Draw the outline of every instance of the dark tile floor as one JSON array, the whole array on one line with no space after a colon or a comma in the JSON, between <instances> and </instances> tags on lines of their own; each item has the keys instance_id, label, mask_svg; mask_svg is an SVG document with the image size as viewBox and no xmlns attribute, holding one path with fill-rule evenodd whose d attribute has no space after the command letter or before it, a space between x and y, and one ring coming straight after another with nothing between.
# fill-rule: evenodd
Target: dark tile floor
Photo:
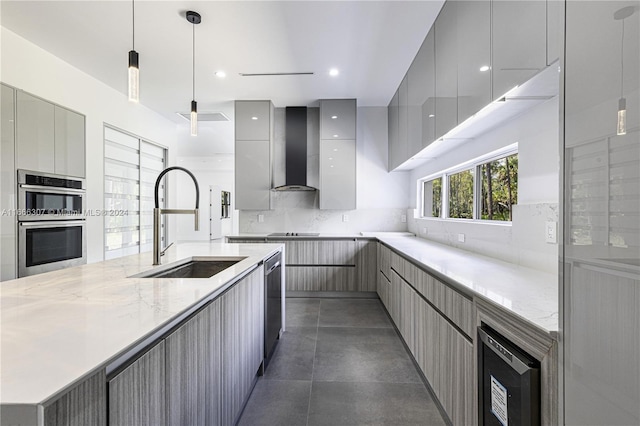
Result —
<instances>
[{"instance_id":1,"label":"dark tile floor","mask_svg":"<svg viewBox=\"0 0 640 426\"><path fill-rule=\"evenodd\" d=\"M279 342L266 374L259 379L239 422L241 426L352 425L446 425L378 299L307 299L295 298L286 300L287 330Z\"/></svg>"}]
</instances>

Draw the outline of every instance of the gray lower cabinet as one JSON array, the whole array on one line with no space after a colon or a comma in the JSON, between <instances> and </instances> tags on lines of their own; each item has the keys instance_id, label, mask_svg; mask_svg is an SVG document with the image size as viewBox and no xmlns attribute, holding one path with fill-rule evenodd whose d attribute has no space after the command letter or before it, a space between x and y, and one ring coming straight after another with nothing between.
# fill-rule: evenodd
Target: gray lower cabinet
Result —
<instances>
[{"instance_id":1,"label":"gray lower cabinet","mask_svg":"<svg viewBox=\"0 0 640 426\"><path fill-rule=\"evenodd\" d=\"M236 422L256 380L263 358L264 326L264 270L261 265L234 285L221 296L209 303L139 358L108 381L108 402L109 424L114 426L171 425L232 425ZM86 421L82 424L100 424Z\"/></svg>"},{"instance_id":2,"label":"gray lower cabinet","mask_svg":"<svg viewBox=\"0 0 640 426\"><path fill-rule=\"evenodd\" d=\"M379 255L379 271L377 288L379 296L416 361L453 424L458 425L475 424L476 420L475 363L473 338L475 325L475 310L473 302L434 278L380 244ZM383 269L388 267L390 272L390 280L385 276ZM387 262L384 257L390 258Z\"/></svg>"},{"instance_id":3,"label":"gray lower cabinet","mask_svg":"<svg viewBox=\"0 0 640 426\"><path fill-rule=\"evenodd\" d=\"M232 425L236 422L257 378L257 374L263 359L264 325L264 268L261 266L233 287L221 297L222 334L221 345L222 351L221 364L221 425Z\"/></svg>"},{"instance_id":4,"label":"gray lower cabinet","mask_svg":"<svg viewBox=\"0 0 640 426\"><path fill-rule=\"evenodd\" d=\"M357 292L377 292L377 285L378 243L368 239L337 239L333 240L321 239L292 239L280 240L269 238L252 239L228 237L228 243L280 243L285 245L285 260L286 268L285 279L287 291L320 291Z\"/></svg>"},{"instance_id":5,"label":"gray lower cabinet","mask_svg":"<svg viewBox=\"0 0 640 426\"><path fill-rule=\"evenodd\" d=\"M106 426L107 422L107 403L105 381L106 383L105 371L101 370L80 383L63 395L52 402L44 405L44 426L83 426L87 425L98 426Z\"/></svg>"},{"instance_id":6,"label":"gray lower cabinet","mask_svg":"<svg viewBox=\"0 0 640 426\"><path fill-rule=\"evenodd\" d=\"M220 369L222 341L221 300L216 299L165 339L167 365L171 367L167 369L166 382L167 420L169 425L208 425L221 424L221 373Z\"/></svg>"},{"instance_id":7,"label":"gray lower cabinet","mask_svg":"<svg viewBox=\"0 0 640 426\"><path fill-rule=\"evenodd\" d=\"M163 340L156 345L114 377L108 383L108 403L109 425L119 426L152 425L161 426L166 424L165 415L165 345Z\"/></svg>"}]
</instances>

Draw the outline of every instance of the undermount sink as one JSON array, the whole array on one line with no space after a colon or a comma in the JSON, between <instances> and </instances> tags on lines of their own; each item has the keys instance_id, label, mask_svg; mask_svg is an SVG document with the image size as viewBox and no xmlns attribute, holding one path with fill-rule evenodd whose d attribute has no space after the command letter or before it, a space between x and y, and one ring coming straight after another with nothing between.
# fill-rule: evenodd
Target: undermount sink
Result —
<instances>
[{"instance_id":1,"label":"undermount sink","mask_svg":"<svg viewBox=\"0 0 640 426\"><path fill-rule=\"evenodd\" d=\"M235 258L222 260L218 259L214 260L191 260L185 263L167 269L146 271L147 272L132 276L132 278L209 278L217 274L241 261L242 259Z\"/></svg>"}]
</instances>

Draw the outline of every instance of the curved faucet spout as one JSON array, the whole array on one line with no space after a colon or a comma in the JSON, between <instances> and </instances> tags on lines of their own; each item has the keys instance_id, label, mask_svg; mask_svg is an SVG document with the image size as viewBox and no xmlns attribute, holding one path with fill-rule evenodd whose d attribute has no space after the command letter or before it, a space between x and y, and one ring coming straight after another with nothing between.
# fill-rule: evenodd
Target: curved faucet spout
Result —
<instances>
[{"instance_id":1,"label":"curved faucet spout","mask_svg":"<svg viewBox=\"0 0 640 426\"><path fill-rule=\"evenodd\" d=\"M160 265L160 258L163 253L161 250L161 215L166 214L194 214L194 228L197 232L199 229L199 185L194 175L188 170L182 167L176 166L165 168L161 173L160 173L155 183L155 207L153 211L153 265ZM195 210L170 209L159 209L159 188L161 179L163 178L165 174L173 170L180 170L188 174L192 179L194 183L196 191L196 195Z\"/></svg>"},{"instance_id":2,"label":"curved faucet spout","mask_svg":"<svg viewBox=\"0 0 640 426\"><path fill-rule=\"evenodd\" d=\"M161 179L170 171L175 170L180 170L188 174L192 179L194 183L196 191L196 200L195 209L199 209L199 186L197 181L195 177L192 172L191 172L185 168L178 166L173 166L165 169L160 173L155 183L154 193L155 195L155 208L159 208L159 187Z\"/></svg>"}]
</instances>

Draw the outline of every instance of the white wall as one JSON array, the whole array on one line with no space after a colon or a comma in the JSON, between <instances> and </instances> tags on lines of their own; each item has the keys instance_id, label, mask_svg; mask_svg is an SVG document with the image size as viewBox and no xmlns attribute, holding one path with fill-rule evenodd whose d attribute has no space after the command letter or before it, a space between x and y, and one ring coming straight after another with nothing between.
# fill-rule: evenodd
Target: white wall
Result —
<instances>
[{"instance_id":1,"label":"white wall","mask_svg":"<svg viewBox=\"0 0 640 426\"><path fill-rule=\"evenodd\" d=\"M209 240L211 211L213 207L214 219L219 218L220 208L219 199L214 200L214 205L210 207L210 186L216 186L223 190L231 192L231 218L222 220L222 235L238 234L238 213L234 208L235 204L234 187L234 159L233 154L220 154L204 157L177 157L176 162L178 166L184 167L191 171L195 176L200 188L200 228L198 232L194 230L193 216L187 215L174 217L177 224L176 234L170 236L171 241ZM195 201L195 190L191 179L184 173L176 172L174 181L176 184L175 197L169 201L169 208L179 208L192 209Z\"/></svg>"},{"instance_id":2,"label":"white wall","mask_svg":"<svg viewBox=\"0 0 640 426\"><path fill-rule=\"evenodd\" d=\"M103 124L109 124L170 148L169 165L173 162L172 146L179 131L174 123L166 119L142 105L128 102L126 95L117 91L3 27L1 33L1 45L2 57L1 70L2 82L28 92L86 115L86 157L87 209L99 210L103 208ZM90 216L87 219L87 246L89 263L103 260L104 241L102 217ZM126 79L126 70L123 66L121 78Z\"/></svg>"},{"instance_id":3,"label":"white wall","mask_svg":"<svg viewBox=\"0 0 640 426\"><path fill-rule=\"evenodd\" d=\"M401 221L401 216L406 214L409 192L409 172L387 173L388 148L387 107L360 107L357 111L357 129L356 162L357 184L357 209L349 211L318 210L318 192L278 192L272 194L272 211L240 211L240 233L299 232L346 233L366 231L407 231L407 224ZM284 109L276 108L274 179L276 185L284 181ZM308 142L308 184L317 187L319 181L318 170L319 136L309 130L310 136ZM308 129L318 129L319 114L317 108L309 108ZM264 223L258 223L258 215L264 215ZM343 222L342 218L345 213L349 216L349 222Z\"/></svg>"},{"instance_id":4,"label":"white wall","mask_svg":"<svg viewBox=\"0 0 640 426\"><path fill-rule=\"evenodd\" d=\"M476 138L447 154L412 171L410 180L411 196L409 230L422 237L515 263L555 273L557 269L558 245L545 243L544 228L547 221L559 222L559 150L559 96L552 99L512 119L507 123ZM418 214L417 189L416 180L509 145L518 142L519 158L518 185L518 203L514 208L512 225L477 222L414 218ZM458 242L458 233L465 233L465 243Z\"/></svg>"}]
</instances>

